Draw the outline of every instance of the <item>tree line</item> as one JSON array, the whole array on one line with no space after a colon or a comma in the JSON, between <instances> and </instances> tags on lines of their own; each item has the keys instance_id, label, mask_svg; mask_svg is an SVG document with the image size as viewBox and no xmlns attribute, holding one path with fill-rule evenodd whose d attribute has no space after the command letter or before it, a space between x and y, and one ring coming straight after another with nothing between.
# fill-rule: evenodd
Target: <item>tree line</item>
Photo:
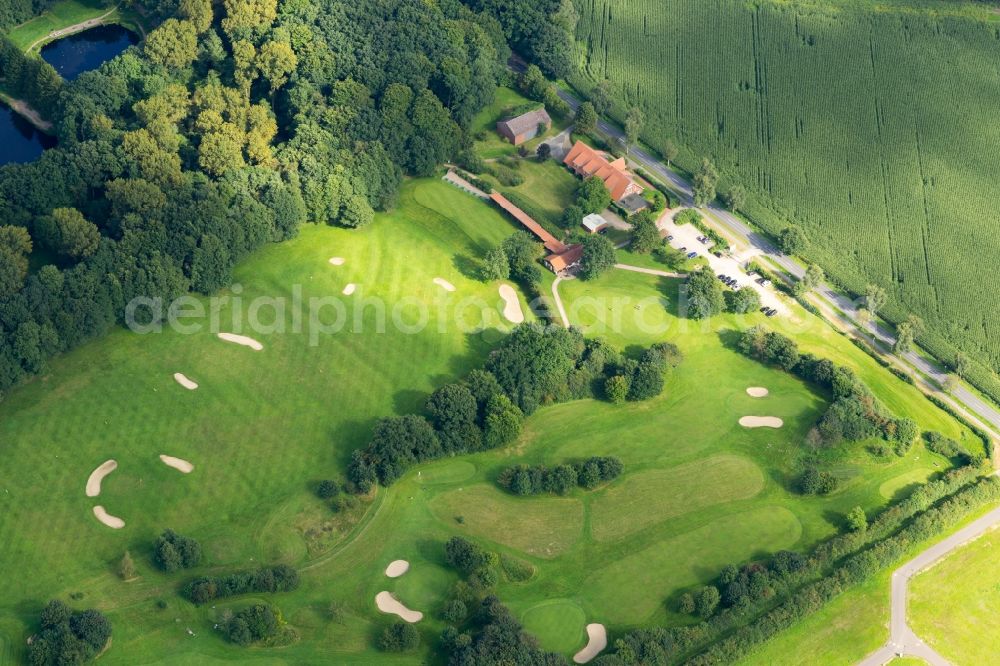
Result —
<instances>
[{"instance_id":1,"label":"tree line","mask_svg":"<svg viewBox=\"0 0 1000 666\"><path fill-rule=\"evenodd\" d=\"M280 564L256 569L239 571L221 576L205 576L194 579L185 585L182 594L195 604L203 604L216 599L256 592L261 593L287 592L297 589L299 584L298 572L290 565Z\"/></svg>"},{"instance_id":2,"label":"tree line","mask_svg":"<svg viewBox=\"0 0 1000 666\"><path fill-rule=\"evenodd\" d=\"M403 173L422 176L472 145L467 128L476 112L491 101L510 52L502 26L494 17L451 0L434 3L364 0L352 3L311 0L278 5L278 0L139 2L149 18L165 18L143 43L71 82L60 82L38 58L26 58L8 44L0 44L0 62L50 115L59 144L32 163L0 167L0 392L44 369L48 359L102 333L123 320L125 305L138 296L169 300L190 290L209 293L227 284L234 264L262 245L287 239L305 222L356 227L371 223L375 211L393 207ZM50 257L47 265L28 273L31 258Z\"/></svg>"},{"instance_id":3,"label":"tree line","mask_svg":"<svg viewBox=\"0 0 1000 666\"><path fill-rule=\"evenodd\" d=\"M595 456L579 462L562 464L551 467L544 465L527 466L522 464L505 468L499 475L497 481L499 485L514 494L522 496L547 493L566 494L576 487L591 490L618 477L624 469L621 460L615 457L601 457Z\"/></svg>"}]
</instances>

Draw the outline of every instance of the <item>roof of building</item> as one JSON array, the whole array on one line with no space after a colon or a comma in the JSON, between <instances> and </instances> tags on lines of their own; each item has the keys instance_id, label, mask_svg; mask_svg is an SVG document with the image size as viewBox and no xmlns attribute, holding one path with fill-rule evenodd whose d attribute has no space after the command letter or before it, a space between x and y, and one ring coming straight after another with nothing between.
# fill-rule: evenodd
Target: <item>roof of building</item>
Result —
<instances>
[{"instance_id":1,"label":"roof of building","mask_svg":"<svg viewBox=\"0 0 1000 666\"><path fill-rule=\"evenodd\" d=\"M557 253L562 253L567 250L567 246L557 239L523 211L498 192L494 192L489 196L494 202L513 217L541 240L546 248L551 252Z\"/></svg>"},{"instance_id":2,"label":"roof of building","mask_svg":"<svg viewBox=\"0 0 1000 666\"><path fill-rule=\"evenodd\" d=\"M539 124L551 125L551 119L544 108L528 112L519 116L499 122L497 127L505 126L512 136L519 136L531 130L536 130Z\"/></svg>"},{"instance_id":3,"label":"roof of building","mask_svg":"<svg viewBox=\"0 0 1000 666\"><path fill-rule=\"evenodd\" d=\"M546 261L553 270L558 273L577 263L581 260L583 253L583 244L576 244L568 247L564 252L550 255L546 257Z\"/></svg>"},{"instance_id":4,"label":"roof of building","mask_svg":"<svg viewBox=\"0 0 1000 666\"><path fill-rule=\"evenodd\" d=\"M591 232L595 232L608 224L608 222L605 218L598 214L589 214L583 218L582 222L583 226Z\"/></svg>"},{"instance_id":5,"label":"roof of building","mask_svg":"<svg viewBox=\"0 0 1000 666\"><path fill-rule=\"evenodd\" d=\"M572 168L585 177L595 176L604 181L614 201L617 201L626 195L628 188L635 183L631 176L626 171L626 163L624 157L610 162L599 152L581 141L577 141L564 159L564 163Z\"/></svg>"}]
</instances>

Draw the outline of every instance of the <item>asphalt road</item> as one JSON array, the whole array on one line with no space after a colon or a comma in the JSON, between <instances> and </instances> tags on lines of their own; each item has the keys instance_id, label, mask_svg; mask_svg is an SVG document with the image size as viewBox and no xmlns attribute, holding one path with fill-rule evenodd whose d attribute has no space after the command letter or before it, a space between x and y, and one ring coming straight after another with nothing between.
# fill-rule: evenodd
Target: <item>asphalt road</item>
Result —
<instances>
[{"instance_id":1,"label":"asphalt road","mask_svg":"<svg viewBox=\"0 0 1000 666\"><path fill-rule=\"evenodd\" d=\"M771 241L725 209L713 204L703 210L728 232L770 259L788 273L798 279L804 275L805 270L791 258L781 252ZM668 183L681 194L682 205L693 206L693 194L689 183L643 149L636 146L629 151L629 158ZM993 437L1000 439L1000 410L961 384L950 396L990 427ZM823 283L814 291L814 295L830 307L842 311L851 322L857 325L857 310L860 304L833 289L829 284ZM914 352L902 354L903 359L939 385L943 383L949 372L940 365L928 360ZM877 324L867 329L888 349L892 348L895 338L891 331ZM597 127L601 133L619 142L624 142L624 134L618 127L600 118ZM575 111L581 102L573 95L559 88L558 95ZM523 71L524 63L516 58L509 64L514 71Z\"/></svg>"},{"instance_id":2,"label":"asphalt road","mask_svg":"<svg viewBox=\"0 0 1000 666\"><path fill-rule=\"evenodd\" d=\"M859 666L882 666L897 656L904 655L919 657L932 666L949 666L950 662L921 640L908 626L906 614L908 585L911 578L958 547L994 528L1000 523L1000 508L994 510L947 538L930 547L915 558L901 566L892 574L890 636L888 642L878 650L859 662Z\"/></svg>"}]
</instances>

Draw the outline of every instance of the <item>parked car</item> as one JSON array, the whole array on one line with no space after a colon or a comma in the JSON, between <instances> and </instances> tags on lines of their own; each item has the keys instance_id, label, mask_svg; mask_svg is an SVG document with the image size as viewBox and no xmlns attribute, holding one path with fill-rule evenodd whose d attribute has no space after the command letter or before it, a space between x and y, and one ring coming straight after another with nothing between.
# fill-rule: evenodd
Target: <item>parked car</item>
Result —
<instances>
[{"instance_id":1,"label":"parked car","mask_svg":"<svg viewBox=\"0 0 1000 666\"><path fill-rule=\"evenodd\" d=\"M778 312L774 309L770 309L766 314L767 317L772 317L776 315L777 313Z\"/></svg>"},{"instance_id":2,"label":"parked car","mask_svg":"<svg viewBox=\"0 0 1000 666\"><path fill-rule=\"evenodd\" d=\"M697 255L698 257L697 252L692 251L687 254L687 258L690 259L692 259L696 257Z\"/></svg>"},{"instance_id":3,"label":"parked car","mask_svg":"<svg viewBox=\"0 0 1000 666\"><path fill-rule=\"evenodd\" d=\"M711 240L707 237L700 237L698 240L702 243L707 245L710 241Z\"/></svg>"},{"instance_id":4,"label":"parked car","mask_svg":"<svg viewBox=\"0 0 1000 666\"><path fill-rule=\"evenodd\" d=\"M667 241L672 241L674 238L674 236L672 235L667 235L666 238Z\"/></svg>"},{"instance_id":5,"label":"parked car","mask_svg":"<svg viewBox=\"0 0 1000 666\"><path fill-rule=\"evenodd\" d=\"M759 310L761 312L766 314L769 310L770 309L766 306L762 306Z\"/></svg>"},{"instance_id":6,"label":"parked car","mask_svg":"<svg viewBox=\"0 0 1000 666\"><path fill-rule=\"evenodd\" d=\"M686 252L687 250L686 246L684 246L678 249L680 250L678 251L682 252Z\"/></svg>"},{"instance_id":7,"label":"parked car","mask_svg":"<svg viewBox=\"0 0 1000 666\"><path fill-rule=\"evenodd\" d=\"M727 276L724 274L719 274L718 277L719 280L725 282L728 280L728 276Z\"/></svg>"},{"instance_id":8,"label":"parked car","mask_svg":"<svg viewBox=\"0 0 1000 666\"><path fill-rule=\"evenodd\" d=\"M712 254L718 258L721 258L722 256L721 252L716 251L712 253Z\"/></svg>"}]
</instances>

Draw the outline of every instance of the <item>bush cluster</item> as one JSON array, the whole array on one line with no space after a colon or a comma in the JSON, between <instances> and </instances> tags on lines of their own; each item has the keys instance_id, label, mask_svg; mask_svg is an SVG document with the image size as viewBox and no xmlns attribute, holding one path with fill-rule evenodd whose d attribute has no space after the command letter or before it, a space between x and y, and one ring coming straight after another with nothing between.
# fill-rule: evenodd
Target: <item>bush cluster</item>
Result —
<instances>
[{"instance_id":1,"label":"bush cluster","mask_svg":"<svg viewBox=\"0 0 1000 666\"><path fill-rule=\"evenodd\" d=\"M201 559L201 546L195 539L179 535L169 529L164 531L154 544L154 560L161 569L167 572L174 572L183 568L190 568L198 565Z\"/></svg>"},{"instance_id":2,"label":"bush cluster","mask_svg":"<svg viewBox=\"0 0 1000 666\"><path fill-rule=\"evenodd\" d=\"M416 649L420 643L420 636L415 626L406 622L401 621L397 621L384 629L383 633L379 636L378 645L379 649L388 652L408 652Z\"/></svg>"},{"instance_id":3,"label":"bush cluster","mask_svg":"<svg viewBox=\"0 0 1000 666\"><path fill-rule=\"evenodd\" d=\"M112 630L110 623L102 613L96 610L74 611L61 601L52 599L43 609L40 616L40 631L36 634L28 647L28 663L34 666L69 666L89 662L104 648L111 636Z\"/></svg>"},{"instance_id":4,"label":"bush cluster","mask_svg":"<svg viewBox=\"0 0 1000 666\"><path fill-rule=\"evenodd\" d=\"M510 492L519 495L529 495L547 493L566 494L573 488L579 486L587 489L591 489L616 478L622 473L623 466L620 460L614 457L592 457L584 461L548 467L544 465L529 466L525 465L518 465L506 468L499 474L498 483Z\"/></svg>"},{"instance_id":5,"label":"bush cluster","mask_svg":"<svg viewBox=\"0 0 1000 666\"><path fill-rule=\"evenodd\" d=\"M253 570L238 571L224 576L209 576L196 578L188 583L183 590L183 595L195 604L202 604L212 600L255 592L262 593L287 592L297 589L299 582L298 572L290 566L282 564Z\"/></svg>"},{"instance_id":6,"label":"bush cluster","mask_svg":"<svg viewBox=\"0 0 1000 666\"><path fill-rule=\"evenodd\" d=\"M225 627L225 632L229 640L238 645L245 646L264 641L277 635L282 623L280 614L277 610L266 604L255 604L239 611L228 622Z\"/></svg>"},{"instance_id":7,"label":"bush cluster","mask_svg":"<svg viewBox=\"0 0 1000 666\"><path fill-rule=\"evenodd\" d=\"M525 632L516 618L496 596L490 595L477 604L463 630L451 625L442 632L441 641L448 657L448 663L453 665L502 666L517 664L540 666L554 666L567 663L561 655L543 652L539 646L537 640Z\"/></svg>"},{"instance_id":8,"label":"bush cluster","mask_svg":"<svg viewBox=\"0 0 1000 666\"><path fill-rule=\"evenodd\" d=\"M937 432L924 432L923 436L926 448L933 452L948 458L958 461L960 464L965 465L981 461L981 456L976 457L969 453L960 443Z\"/></svg>"}]
</instances>

